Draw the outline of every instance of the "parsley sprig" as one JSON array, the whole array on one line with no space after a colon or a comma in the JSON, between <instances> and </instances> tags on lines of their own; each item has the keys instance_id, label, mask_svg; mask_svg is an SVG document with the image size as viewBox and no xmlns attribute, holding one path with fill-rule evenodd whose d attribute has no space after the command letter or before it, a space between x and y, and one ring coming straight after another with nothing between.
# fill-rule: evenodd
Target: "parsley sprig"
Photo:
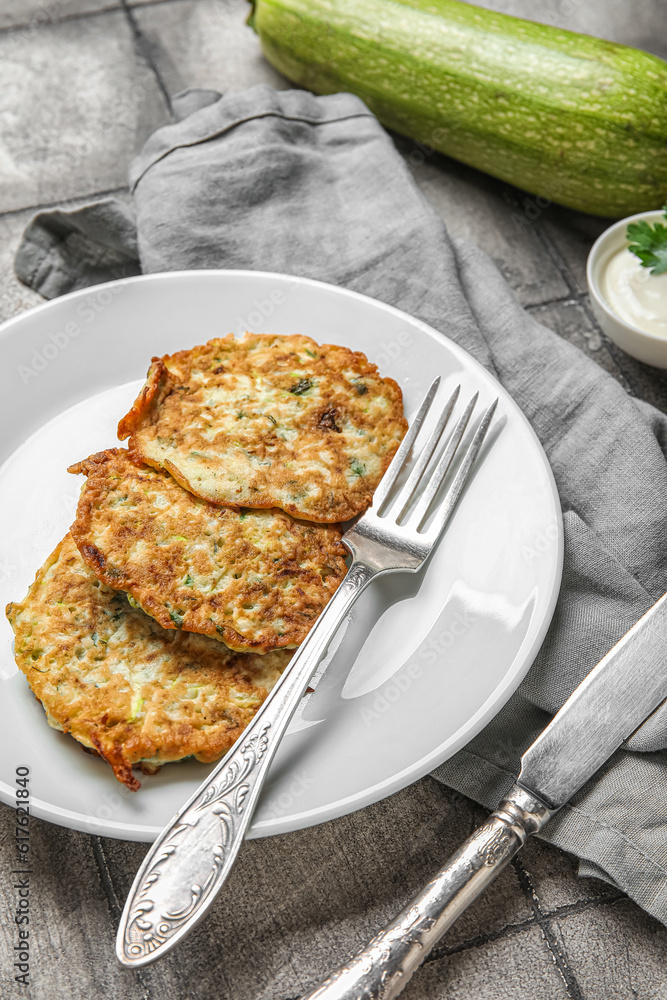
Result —
<instances>
[{"instance_id":1,"label":"parsley sprig","mask_svg":"<svg viewBox=\"0 0 667 1000\"><path fill-rule=\"evenodd\" d=\"M651 269L651 275L657 275L667 272L667 225L657 221L654 226L644 220L628 224L626 236L630 242L629 250L639 258L643 266ZM663 212L664 216L667 221L667 205L663 205Z\"/></svg>"}]
</instances>

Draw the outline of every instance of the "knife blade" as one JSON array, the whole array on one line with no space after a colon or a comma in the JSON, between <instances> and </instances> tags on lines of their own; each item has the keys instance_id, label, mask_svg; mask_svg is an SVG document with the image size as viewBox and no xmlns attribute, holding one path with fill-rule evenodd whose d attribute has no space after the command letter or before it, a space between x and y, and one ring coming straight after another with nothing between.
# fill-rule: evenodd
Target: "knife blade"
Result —
<instances>
[{"instance_id":1,"label":"knife blade","mask_svg":"<svg viewBox=\"0 0 667 1000\"><path fill-rule=\"evenodd\" d=\"M357 1000L362 996L374 1000L394 1000L450 926L508 864L530 835L539 831L667 698L667 597L666 593L617 643L578 686L545 729L523 755L517 782L489 819L462 846L416 898L356 956L301 1000Z\"/></svg>"},{"instance_id":2,"label":"knife blade","mask_svg":"<svg viewBox=\"0 0 667 1000\"><path fill-rule=\"evenodd\" d=\"M547 727L523 755L518 784L536 795L552 810L562 807L667 697L667 594L665 594L619 641L578 686Z\"/></svg>"}]
</instances>

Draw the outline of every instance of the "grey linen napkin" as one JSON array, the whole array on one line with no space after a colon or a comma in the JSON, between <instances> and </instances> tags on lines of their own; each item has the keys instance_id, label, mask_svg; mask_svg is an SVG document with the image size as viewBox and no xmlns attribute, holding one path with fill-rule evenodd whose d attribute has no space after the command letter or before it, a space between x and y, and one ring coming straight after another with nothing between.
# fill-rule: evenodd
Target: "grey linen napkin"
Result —
<instances>
[{"instance_id":1,"label":"grey linen napkin","mask_svg":"<svg viewBox=\"0 0 667 1000\"><path fill-rule=\"evenodd\" d=\"M521 754L588 671L667 588L667 417L632 398L595 364L525 313L488 257L476 248L449 238L444 225L420 195L387 134L359 99L345 93L321 98L302 91L277 92L264 85L220 99L212 92L186 92L180 102L181 120L156 131L130 167L133 207L111 199L76 210L41 213L28 226L15 260L18 277L48 297L123 274L197 268L241 268L293 273L343 285L401 308L450 337L487 367L514 397L536 430L553 468L564 510L565 574L556 613L543 648L519 690L491 724L463 750L435 771L435 777L488 807L495 806L516 775ZM543 838L579 856L581 874L593 874L621 887L644 908L667 925L667 711L660 710L547 827Z\"/></svg>"}]
</instances>

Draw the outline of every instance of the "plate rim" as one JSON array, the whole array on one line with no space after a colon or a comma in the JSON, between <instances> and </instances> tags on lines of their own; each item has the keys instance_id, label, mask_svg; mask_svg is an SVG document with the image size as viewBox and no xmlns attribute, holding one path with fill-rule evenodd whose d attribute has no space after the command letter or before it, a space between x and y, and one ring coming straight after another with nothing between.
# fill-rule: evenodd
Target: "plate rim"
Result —
<instances>
[{"instance_id":1,"label":"plate rim","mask_svg":"<svg viewBox=\"0 0 667 1000\"><path fill-rule=\"evenodd\" d=\"M554 614L561 586L564 556L564 536L561 504L552 468L537 434L518 404L497 378L469 353L448 336L416 317L377 298L340 285L288 273L242 269L204 269L200 268L129 276L84 287L31 307L0 324L0 353L7 334L25 321L64 302L84 298L105 288L141 284L171 282L194 278L215 281L221 279L268 279L280 282L287 281L363 301L406 321L437 342L445 341L448 348L464 367L498 387L503 402L511 407L532 440L545 472L553 505L557 534L551 589L541 620L532 641L522 643L514 659L515 668L508 679L507 672L483 704L445 744L391 777L349 797L309 811L251 825L247 837L253 839L296 831L347 815L396 793L430 773L469 743L501 710L518 687L532 665L543 643ZM81 832L137 842L151 842L161 831L162 827L96 819L31 797L31 814L37 818ZM16 806L14 789L0 778L0 801L11 806ZM37 432L33 430L22 443Z\"/></svg>"}]
</instances>

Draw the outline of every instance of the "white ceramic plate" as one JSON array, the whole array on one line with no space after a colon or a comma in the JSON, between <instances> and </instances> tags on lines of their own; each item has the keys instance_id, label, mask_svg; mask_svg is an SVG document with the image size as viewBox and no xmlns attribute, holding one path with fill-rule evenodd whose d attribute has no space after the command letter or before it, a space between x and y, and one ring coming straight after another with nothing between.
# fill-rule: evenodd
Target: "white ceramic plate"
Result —
<instances>
[{"instance_id":1,"label":"white ceramic plate","mask_svg":"<svg viewBox=\"0 0 667 1000\"><path fill-rule=\"evenodd\" d=\"M498 383L462 350L424 324L377 301L330 285L268 273L202 271L143 276L83 290L24 313L0 329L1 440L0 497L3 545L0 560L0 604L22 599L36 571L71 524L81 480L64 471L71 462L116 443L115 424L134 398L152 356L195 345L230 332L300 333L360 350L402 386L409 420L435 374L442 375L441 399L460 381L463 399L478 388L483 405L500 395L496 430L434 556L421 574L381 578L363 595L336 638L279 751L252 826L251 837L286 832L345 814L386 796L429 772L468 742L504 704L533 662L552 616L562 571L562 532L559 503L548 462L526 419ZM118 783L105 763L84 753L74 740L49 728L42 711L13 662L11 629L3 616L0 626L0 798L13 805L16 767L31 767L32 812L39 817L80 830L150 842L208 772L194 760L165 767L135 795Z\"/></svg>"}]
</instances>

